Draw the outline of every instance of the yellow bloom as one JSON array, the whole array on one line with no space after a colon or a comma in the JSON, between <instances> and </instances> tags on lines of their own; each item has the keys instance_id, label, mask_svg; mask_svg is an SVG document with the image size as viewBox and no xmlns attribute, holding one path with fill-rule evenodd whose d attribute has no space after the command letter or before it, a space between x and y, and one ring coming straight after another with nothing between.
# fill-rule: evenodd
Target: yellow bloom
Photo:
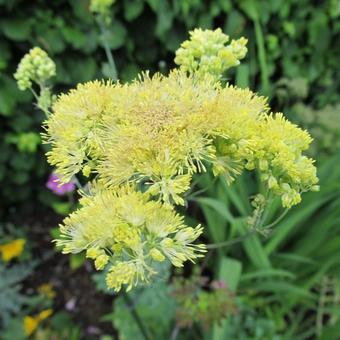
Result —
<instances>
[{"instance_id":1,"label":"yellow bloom","mask_svg":"<svg viewBox=\"0 0 340 340\"><path fill-rule=\"evenodd\" d=\"M2 260L6 262L8 262L14 258L18 257L22 254L24 247L25 243L25 239L17 239L10 242L0 245L0 252L2 256Z\"/></svg>"},{"instance_id":2,"label":"yellow bloom","mask_svg":"<svg viewBox=\"0 0 340 340\"><path fill-rule=\"evenodd\" d=\"M165 260L165 256L157 249L156 248L152 248L149 253L149 254L152 258L153 259L156 261L157 261L161 262Z\"/></svg>"},{"instance_id":3,"label":"yellow bloom","mask_svg":"<svg viewBox=\"0 0 340 340\"><path fill-rule=\"evenodd\" d=\"M202 232L202 227L190 228L185 225L182 217L178 215L170 205L164 203L148 200L149 194L138 192L129 187L113 190L101 188L97 183L95 191L81 200L83 206L64 220L64 224L61 227L61 238L57 241L57 245L62 246L64 253L86 251L86 257L93 259L97 270L101 270L110 265L106 280L108 286L118 291L123 285L129 290L139 282L146 282L156 273L152 268L153 260L160 261L167 259L178 266L182 266L183 262L187 260L193 261L205 251L203 245L192 245ZM167 239L173 243L162 242ZM138 208L144 206L143 212Z\"/></svg>"},{"instance_id":4,"label":"yellow bloom","mask_svg":"<svg viewBox=\"0 0 340 340\"><path fill-rule=\"evenodd\" d=\"M111 267L106 279L107 286L114 289L118 293L121 289L122 285L127 285L127 291L131 290L132 287L137 284L138 279L138 271L136 265L132 262L118 262ZM143 276L142 272L139 272Z\"/></svg>"},{"instance_id":5,"label":"yellow bloom","mask_svg":"<svg viewBox=\"0 0 340 340\"><path fill-rule=\"evenodd\" d=\"M35 317L29 316L25 316L24 319L24 330L26 335L29 336L37 329L39 322Z\"/></svg>"},{"instance_id":6,"label":"yellow bloom","mask_svg":"<svg viewBox=\"0 0 340 340\"><path fill-rule=\"evenodd\" d=\"M32 335L37 328L41 321L42 321L50 316L53 312L53 310L51 309L47 309L34 316L25 316L24 319L24 330L26 335L28 336Z\"/></svg>"},{"instance_id":7,"label":"yellow bloom","mask_svg":"<svg viewBox=\"0 0 340 340\"><path fill-rule=\"evenodd\" d=\"M137 81L123 85L97 81L84 84L64 95L59 96L53 107L53 112L46 122L46 141L52 144L48 159L65 181L80 171L95 178L89 186L89 193L80 198L81 208L69 215L60 227L61 237L56 243L63 248L63 253L76 253L85 250L88 258L94 259L96 270L108 269L106 280L107 286L118 291L123 288L130 289L140 282L147 282L155 273L152 267L155 261L169 260L174 266L181 267L185 261L194 261L206 251L204 245L194 244L203 231L201 226L191 228L185 225L183 217L174 211L174 205L185 205L185 194L190 189L193 174L211 170L215 176L224 176L229 184L245 170L259 170L262 179L272 193L281 197L283 207L289 207L300 202L302 192L315 189L318 181L312 159L302 155L312 141L309 134L286 120L280 113L270 114L266 99L250 91L229 86L223 87L216 79L216 74L226 67L235 66L246 53L245 38L232 42L221 51L214 51L211 63L202 57L199 62L193 58L193 70L182 68L171 72L168 76L143 74ZM224 46L228 39L220 30L207 34ZM190 50L191 41L183 45L182 57ZM206 37L206 32L198 31L196 44ZM204 70L198 77L196 73L198 67ZM212 67L209 72L203 66Z\"/></svg>"},{"instance_id":8,"label":"yellow bloom","mask_svg":"<svg viewBox=\"0 0 340 340\"><path fill-rule=\"evenodd\" d=\"M99 256L95 259L95 267L97 270L101 270L105 268L106 265L109 261L109 256L105 255L107 254L103 254Z\"/></svg>"}]
</instances>

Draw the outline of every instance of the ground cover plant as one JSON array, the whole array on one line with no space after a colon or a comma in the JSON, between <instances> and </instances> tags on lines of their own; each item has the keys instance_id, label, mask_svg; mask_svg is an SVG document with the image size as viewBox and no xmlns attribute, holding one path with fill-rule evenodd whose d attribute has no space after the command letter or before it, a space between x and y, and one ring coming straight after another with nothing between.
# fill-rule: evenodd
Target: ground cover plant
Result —
<instances>
[{"instance_id":1,"label":"ground cover plant","mask_svg":"<svg viewBox=\"0 0 340 340\"><path fill-rule=\"evenodd\" d=\"M308 21L311 47L316 34L324 34L324 44L329 44L337 29L337 7L331 1L322 7L324 15L319 16L297 4L264 6L260 16L260 2L245 1L238 4L162 3L137 1L133 4L109 1L93 1L79 6L76 13L86 20L81 29L99 30L103 61L87 79L74 75L72 90L57 86L64 67L44 44L29 44L14 76L26 102L35 100L36 125L43 121L43 132L8 133L5 143L25 154L35 156L43 165L43 158L35 151L44 149L52 167L48 178L45 164L39 176L45 176L46 188L42 190L38 199L58 214L66 216L59 229L46 230L45 224L55 226L62 220L58 216L44 220L40 214L27 219L28 226L19 228L10 223L4 224L0 248L4 277L1 315L4 338L61 338L184 339L189 338L238 339L336 339L339 332L338 230L339 214L339 175L336 143L337 125L327 123L337 119L337 77L327 76L327 69L332 70L336 48L328 50L328 63L321 64L314 58L296 70L298 47L279 52L274 43L279 35L281 42L299 41L301 28L295 27L291 10L298 9L296 17ZM138 73L136 67L128 77L120 53L129 45L130 33L119 28L149 16L151 11L157 13L156 35L166 46L167 61L152 67L150 72ZM276 15L292 21L283 23L283 35L263 34L263 30L277 32L270 19ZM234 39L228 38L221 29L207 30L210 15L218 28L224 12L228 14L224 32L232 35ZM46 276L53 284L41 281L36 274L49 263L55 268ZM186 27L170 34L171 22L184 21ZM310 129L314 142L308 132L289 122L286 117ZM86 312L91 297L97 302L92 314ZM129 58L149 49L140 45ZM16 36L3 24L6 37L11 39ZM121 47L114 47L113 39L119 39L124 36ZM270 106L282 110L286 114L271 113ZM111 80L82 82L104 76ZM321 30L327 22L333 25L329 31ZM232 32L238 27L247 39ZM27 271L20 270L21 263L27 263ZM4 210L6 217L15 216L8 210ZM139 62L138 69L150 69ZM74 42L81 41L79 34L74 36ZM256 89L259 93L252 93L246 86ZM56 249L51 244L51 239L56 240Z\"/></svg>"}]
</instances>

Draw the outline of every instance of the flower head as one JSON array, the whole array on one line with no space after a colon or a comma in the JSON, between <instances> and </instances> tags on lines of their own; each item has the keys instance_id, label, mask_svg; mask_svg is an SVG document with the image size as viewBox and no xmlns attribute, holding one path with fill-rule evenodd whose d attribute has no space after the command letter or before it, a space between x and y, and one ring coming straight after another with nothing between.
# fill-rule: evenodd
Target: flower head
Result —
<instances>
[{"instance_id":1,"label":"flower head","mask_svg":"<svg viewBox=\"0 0 340 340\"><path fill-rule=\"evenodd\" d=\"M176 214L171 206L154 201L148 201L148 195L135 191L130 188L123 188L118 191L98 189L90 196L84 197L81 201L83 206L64 220L64 224L61 227L61 239L57 240L57 245L62 246L64 253L76 253L86 249L86 256L94 260L96 269L101 271L108 266L109 270L106 280L109 287L119 291L122 285L126 285L128 290L139 282L147 282L155 273L153 266L153 261L163 261L167 259L178 266L187 260L194 261L205 250L203 245L192 245L202 232L202 228L189 228L183 223L183 218ZM144 206L143 212L139 210L138 206ZM164 240L169 240L174 243L164 243ZM131 209L128 215L126 209ZM136 214L135 219L132 214Z\"/></svg>"},{"instance_id":2,"label":"flower head","mask_svg":"<svg viewBox=\"0 0 340 340\"><path fill-rule=\"evenodd\" d=\"M26 241L25 239L17 239L10 242L6 243L0 245L0 251L2 258L3 262L8 262L15 258L19 257L22 253L23 252Z\"/></svg>"},{"instance_id":3,"label":"flower head","mask_svg":"<svg viewBox=\"0 0 340 340\"><path fill-rule=\"evenodd\" d=\"M150 195L167 203L183 205L185 192L189 189L193 173L206 171L206 166L210 164L215 175L222 175L231 183L245 168L249 170L257 168L263 173L262 178L274 192L281 197L287 193L281 185L285 183L290 184L293 190L288 193L290 199L284 198L284 205L290 206L298 203L297 195L312 188L317 182L316 171L312 160L302 154L309 146L311 139L307 132L300 129L283 118L281 114L268 114L268 107L265 99L256 95L250 91L228 86L224 88L209 75L199 78L180 71L172 71L168 77L157 75L150 77L146 74L131 84L122 85L109 83L93 82L78 86L77 90L72 90L69 94L60 96L54 106L54 112L46 123L47 134L46 140L52 143L52 149L48 154L48 159L64 182L68 181L73 174L85 169L93 173L97 173L101 182L108 187L115 188L128 183L133 183L147 190Z\"/></svg>"}]
</instances>

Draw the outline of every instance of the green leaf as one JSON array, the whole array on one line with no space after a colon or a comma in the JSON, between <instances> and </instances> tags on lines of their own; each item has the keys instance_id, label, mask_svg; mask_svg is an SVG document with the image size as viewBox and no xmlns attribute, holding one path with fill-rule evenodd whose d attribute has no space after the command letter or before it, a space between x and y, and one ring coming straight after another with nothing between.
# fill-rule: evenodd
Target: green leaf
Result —
<instances>
[{"instance_id":1,"label":"green leaf","mask_svg":"<svg viewBox=\"0 0 340 340\"><path fill-rule=\"evenodd\" d=\"M68 202L54 202L53 204L52 202L52 207L55 212L60 215L64 216L68 215L71 211L71 204Z\"/></svg>"},{"instance_id":2,"label":"green leaf","mask_svg":"<svg viewBox=\"0 0 340 340\"><path fill-rule=\"evenodd\" d=\"M38 145L42 144L41 143L41 139L39 134L32 132L28 132L24 133L20 133L17 137L17 146L20 151L23 152L33 153L37 151Z\"/></svg>"},{"instance_id":3,"label":"green leaf","mask_svg":"<svg viewBox=\"0 0 340 340\"><path fill-rule=\"evenodd\" d=\"M126 41L127 35L127 31L125 27L120 21L116 20L114 20L111 26L105 31L101 37L102 42L104 45L104 41L106 41L109 47L113 50L117 49L123 46Z\"/></svg>"},{"instance_id":4,"label":"green leaf","mask_svg":"<svg viewBox=\"0 0 340 340\"><path fill-rule=\"evenodd\" d=\"M301 298L312 299L312 300L317 298L314 295L306 289L300 287L284 281L274 280L276 281L265 280L261 280L252 283L252 289L259 291L257 292L272 293L276 293L278 299L282 299L291 298L296 296Z\"/></svg>"},{"instance_id":5,"label":"green leaf","mask_svg":"<svg viewBox=\"0 0 340 340\"><path fill-rule=\"evenodd\" d=\"M69 258L70 264L70 268L74 270L78 269L79 268L84 264L86 259L85 254L84 252L76 254L71 254Z\"/></svg>"},{"instance_id":6,"label":"green leaf","mask_svg":"<svg viewBox=\"0 0 340 340\"><path fill-rule=\"evenodd\" d=\"M240 279L242 268L242 263L234 259L226 257L221 258L219 263L218 278L224 281L231 290L235 292L237 288ZM222 321L220 325L216 325L213 327L211 339L215 340L226 339L227 329L228 331L230 321L228 317Z\"/></svg>"},{"instance_id":7,"label":"green leaf","mask_svg":"<svg viewBox=\"0 0 340 340\"><path fill-rule=\"evenodd\" d=\"M248 255L249 259L256 268L263 269L267 269L271 267L271 263L269 258L266 254L262 245L259 239L258 235L253 235L246 238L242 243L242 245ZM239 231L241 235L246 236L250 232L248 228L244 219L240 218L235 220L233 228Z\"/></svg>"},{"instance_id":8,"label":"green leaf","mask_svg":"<svg viewBox=\"0 0 340 340\"><path fill-rule=\"evenodd\" d=\"M221 216L228 222L230 223L234 223L235 222L235 218L234 217L229 210L228 206L225 205L221 202L213 198L207 197L201 197L193 199L196 201L201 205L209 207L219 214Z\"/></svg>"},{"instance_id":9,"label":"green leaf","mask_svg":"<svg viewBox=\"0 0 340 340\"><path fill-rule=\"evenodd\" d=\"M222 10L227 13L232 9L232 5L231 0L218 0L218 3Z\"/></svg>"},{"instance_id":10,"label":"green leaf","mask_svg":"<svg viewBox=\"0 0 340 340\"><path fill-rule=\"evenodd\" d=\"M252 0L241 0L239 4L242 9L251 20L256 21L259 19L258 11L257 9L257 5L256 1Z\"/></svg>"},{"instance_id":11,"label":"green leaf","mask_svg":"<svg viewBox=\"0 0 340 340\"><path fill-rule=\"evenodd\" d=\"M249 86L249 64L245 63L240 65L239 65L236 70L236 85L241 88L248 88Z\"/></svg>"},{"instance_id":12,"label":"green leaf","mask_svg":"<svg viewBox=\"0 0 340 340\"><path fill-rule=\"evenodd\" d=\"M250 281L254 279L258 279L272 277L284 277L289 279L293 279L297 276L291 272L286 270L278 269L265 269L261 270L262 269L253 272L249 272L242 275L241 279L242 283L244 281Z\"/></svg>"},{"instance_id":13,"label":"green leaf","mask_svg":"<svg viewBox=\"0 0 340 340\"><path fill-rule=\"evenodd\" d=\"M235 293L240 279L242 268L242 263L239 261L228 257L224 257L220 259L219 263L218 278L226 283L229 289L231 289Z\"/></svg>"},{"instance_id":14,"label":"green leaf","mask_svg":"<svg viewBox=\"0 0 340 340\"><path fill-rule=\"evenodd\" d=\"M67 26L61 30L61 32L64 37L65 41L69 43L70 45L76 49L81 49L85 46L87 42L85 34L81 31L76 28Z\"/></svg>"},{"instance_id":15,"label":"green leaf","mask_svg":"<svg viewBox=\"0 0 340 340\"><path fill-rule=\"evenodd\" d=\"M125 0L124 3L124 16L127 21L132 21L136 19L142 12L144 8L144 1L142 0Z\"/></svg>"},{"instance_id":16,"label":"green leaf","mask_svg":"<svg viewBox=\"0 0 340 340\"><path fill-rule=\"evenodd\" d=\"M26 18L20 17L22 18L16 18L4 19L1 24L3 31L4 35L8 38L15 41L22 41L26 40L30 37L31 33L32 25L32 21L31 19L26 17Z\"/></svg>"},{"instance_id":17,"label":"green leaf","mask_svg":"<svg viewBox=\"0 0 340 340\"><path fill-rule=\"evenodd\" d=\"M322 329L322 333L320 337L318 337L318 340L336 340L339 338L340 330L340 324L339 322L333 325L327 326Z\"/></svg>"},{"instance_id":18,"label":"green leaf","mask_svg":"<svg viewBox=\"0 0 340 340\"><path fill-rule=\"evenodd\" d=\"M159 38L163 38L164 34L171 28L172 24L174 18L172 10L169 5L168 1L164 0L160 0L158 3L158 13L157 19L156 34Z\"/></svg>"}]
</instances>

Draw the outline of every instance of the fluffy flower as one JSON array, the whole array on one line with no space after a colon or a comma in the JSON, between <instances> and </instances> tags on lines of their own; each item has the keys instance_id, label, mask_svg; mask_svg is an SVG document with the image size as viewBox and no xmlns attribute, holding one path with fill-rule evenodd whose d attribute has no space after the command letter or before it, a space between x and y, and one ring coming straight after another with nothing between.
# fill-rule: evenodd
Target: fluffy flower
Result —
<instances>
[{"instance_id":1,"label":"fluffy flower","mask_svg":"<svg viewBox=\"0 0 340 340\"><path fill-rule=\"evenodd\" d=\"M95 160L102 157L103 153L102 142L99 137L99 133L102 122L102 115L106 112L113 112L115 105L114 101L119 91L119 86L114 87L110 82L105 83L96 81L77 86L77 90L71 90L69 94L65 95L60 95L52 107L53 115L49 117L47 122L45 140L53 146L51 151L47 153L48 161L57 167L56 172L63 184L69 182L72 176L84 168L85 174L88 175L95 164L90 160Z\"/></svg>"},{"instance_id":2,"label":"fluffy flower","mask_svg":"<svg viewBox=\"0 0 340 340\"><path fill-rule=\"evenodd\" d=\"M46 122L45 140L53 145L48 155L49 162L56 167L58 175L66 182L75 174L81 171L87 176L92 174L95 178L90 193L81 199L82 207L66 218L61 226L61 237L56 243L63 248L63 253L75 253L86 250L88 257L94 260L96 270L107 270L106 279L107 286L117 291L123 288L130 289L140 282L147 282L155 274L154 263L167 260L177 267L181 267L185 261L193 261L204 253L205 246L193 244L202 232L202 227L191 228L185 225L182 217L175 213L173 206L185 204L185 195L190 187L193 174L211 170L215 176L223 176L230 183L245 170L257 169L269 190L281 197L283 207L289 207L300 202L302 192L313 189L318 181L312 159L302 155L312 141L309 134L284 119L281 113L271 114L265 99L249 91L230 86L222 87L215 77L204 72L200 76L181 70L175 70L167 76L145 74L132 83L123 85L95 81L81 85L69 93L59 97L53 107L53 112ZM242 56L242 48L235 42L231 42L237 57Z\"/></svg>"},{"instance_id":3,"label":"fluffy flower","mask_svg":"<svg viewBox=\"0 0 340 340\"><path fill-rule=\"evenodd\" d=\"M224 72L230 68L240 64L240 60L244 58L247 52L246 43L247 45L247 39L243 38L236 40L232 40L230 44L226 45L229 41L229 37L223 33L221 29L219 28L213 31L209 30L196 29L190 32L190 39L183 42L180 47L176 52L175 62L183 70L190 73L195 73L198 77L208 73L217 78L218 79L222 76Z\"/></svg>"},{"instance_id":4,"label":"fluffy flower","mask_svg":"<svg viewBox=\"0 0 340 340\"><path fill-rule=\"evenodd\" d=\"M86 249L86 256L94 260L96 269L101 271L108 266L109 270L106 279L108 287L119 291L124 284L128 290L139 282L148 281L155 273L152 267L153 261L162 261L167 259L178 266L182 265L184 261L189 260L193 261L205 251L204 245L192 245L202 232L202 228L190 228L185 225L182 218L169 205L154 201L149 201L149 195L134 191L130 188L122 188L118 191L101 188L97 186L92 195L83 197L81 201L82 207L65 219L61 229L61 239L57 240L57 245L62 247L64 253L76 253ZM172 240L172 244L168 243L164 244L163 240ZM143 210L138 209L143 206Z\"/></svg>"},{"instance_id":5,"label":"fluffy flower","mask_svg":"<svg viewBox=\"0 0 340 340\"><path fill-rule=\"evenodd\" d=\"M250 91L228 86L224 88L209 75L199 78L180 71L173 71L167 78L158 74L151 78L146 74L131 84L124 85L98 82L91 82L80 86L66 95L60 96L54 106L54 112L46 123L47 139L53 146L48 155L49 162L55 166L65 182L74 174L83 169L98 174L99 181L110 188L117 188L130 182L148 191L152 197L170 204L185 204L185 193L190 187L192 173L205 171L210 164L215 175L222 175L231 183L245 168L251 170L257 167L262 173L262 178L273 192L282 197L287 194L283 200L284 206L290 206L298 203L300 193L312 189L317 182L316 171L312 160L302 154L308 147L311 141L309 134L284 119L281 114L268 114L268 107L265 99L256 95ZM284 183L290 184L292 190L284 190Z\"/></svg>"}]
</instances>

